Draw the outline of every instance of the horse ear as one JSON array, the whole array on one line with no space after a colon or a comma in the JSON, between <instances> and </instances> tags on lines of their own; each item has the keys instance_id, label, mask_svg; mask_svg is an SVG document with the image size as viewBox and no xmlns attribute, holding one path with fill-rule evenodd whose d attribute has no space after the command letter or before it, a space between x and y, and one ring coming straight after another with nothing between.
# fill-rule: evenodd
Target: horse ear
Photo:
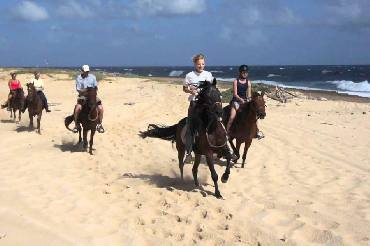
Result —
<instances>
[{"instance_id":1,"label":"horse ear","mask_svg":"<svg viewBox=\"0 0 370 246\"><path fill-rule=\"evenodd\" d=\"M213 80L212 85L215 86L216 86L217 82L216 78L213 78Z\"/></svg>"}]
</instances>

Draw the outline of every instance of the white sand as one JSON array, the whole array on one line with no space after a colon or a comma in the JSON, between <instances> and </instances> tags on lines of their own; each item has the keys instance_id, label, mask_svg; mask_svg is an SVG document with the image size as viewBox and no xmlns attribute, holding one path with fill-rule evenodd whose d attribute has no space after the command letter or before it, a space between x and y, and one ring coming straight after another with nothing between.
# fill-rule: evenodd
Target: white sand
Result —
<instances>
[{"instance_id":1,"label":"white sand","mask_svg":"<svg viewBox=\"0 0 370 246\"><path fill-rule=\"evenodd\" d=\"M174 124L186 114L187 102L180 86L139 79L111 78L100 83L99 92L106 110L104 125L107 133L95 135L94 156L82 151L76 146L77 136L65 129L63 119L72 111L75 101L74 81L65 76L55 74L51 76L44 75L47 96L51 105L52 113L44 113L41 124L41 135L27 129L29 121L26 113L19 124L9 121L9 113L4 110L0 110L0 245L170 245L174 244L231 245L370 245L370 104L299 99L284 105L267 99L267 117L258 123L267 138L252 143L245 168L232 168L228 184L218 183L225 200L218 200L213 195L214 188L207 166L202 164L199 169L200 182L204 190L194 189L190 165L185 166L185 182L179 179L177 152L168 141L156 139L140 139L138 132L145 129L149 123ZM4 70L0 75L3 85L0 89L0 98L4 101L8 92L5 86L9 76ZM23 83L32 75L26 74L17 76ZM225 167L217 164L216 169L220 177Z\"/></svg>"}]
</instances>

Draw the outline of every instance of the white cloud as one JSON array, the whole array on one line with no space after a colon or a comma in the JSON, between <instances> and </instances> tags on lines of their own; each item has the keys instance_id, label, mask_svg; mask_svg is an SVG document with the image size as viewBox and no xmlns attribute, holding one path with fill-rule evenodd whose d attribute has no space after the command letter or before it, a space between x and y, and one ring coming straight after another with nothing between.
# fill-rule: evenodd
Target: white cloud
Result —
<instances>
[{"instance_id":1,"label":"white cloud","mask_svg":"<svg viewBox=\"0 0 370 246\"><path fill-rule=\"evenodd\" d=\"M207 9L206 0L136 0L133 6L137 13L141 15L143 14L160 15L166 16L171 15L194 15L203 13Z\"/></svg>"},{"instance_id":2,"label":"white cloud","mask_svg":"<svg viewBox=\"0 0 370 246\"><path fill-rule=\"evenodd\" d=\"M328 22L330 24L338 26L355 26L357 25L365 27L370 27L370 17L369 13L370 5L370 1L366 0L335 0L337 1L332 0L324 4L325 7L327 18L325 18Z\"/></svg>"},{"instance_id":3,"label":"white cloud","mask_svg":"<svg viewBox=\"0 0 370 246\"><path fill-rule=\"evenodd\" d=\"M35 3L31 1L23 1L17 6L15 10L15 14L19 17L25 20L34 21L40 21L48 19L49 17L48 13L44 7L40 6Z\"/></svg>"},{"instance_id":4,"label":"white cloud","mask_svg":"<svg viewBox=\"0 0 370 246\"><path fill-rule=\"evenodd\" d=\"M79 2L72 0L68 0L70 1L67 1L62 5L57 8L57 13L62 16L64 17L71 18L80 18L84 19L91 18L95 16L94 12L90 7L88 3L83 4L77 3Z\"/></svg>"}]
</instances>

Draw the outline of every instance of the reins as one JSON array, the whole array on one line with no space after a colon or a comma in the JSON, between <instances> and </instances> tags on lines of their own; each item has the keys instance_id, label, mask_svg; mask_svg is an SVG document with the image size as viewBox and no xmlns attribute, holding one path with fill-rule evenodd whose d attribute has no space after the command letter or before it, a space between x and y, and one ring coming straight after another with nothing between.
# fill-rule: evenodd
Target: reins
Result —
<instances>
[{"instance_id":1,"label":"reins","mask_svg":"<svg viewBox=\"0 0 370 246\"><path fill-rule=\"evenodd\" d=\"M216 148L220 148L223 147L227 144L227 137L224 143L220 145L214 145L210 142L209 138L208 129L206 129L206 135L207 141L210 147ZM220 122L223 129L226 134L227 134L226 130L223 124L219 120L216 122Z\"/></svg>"}]
</instances>

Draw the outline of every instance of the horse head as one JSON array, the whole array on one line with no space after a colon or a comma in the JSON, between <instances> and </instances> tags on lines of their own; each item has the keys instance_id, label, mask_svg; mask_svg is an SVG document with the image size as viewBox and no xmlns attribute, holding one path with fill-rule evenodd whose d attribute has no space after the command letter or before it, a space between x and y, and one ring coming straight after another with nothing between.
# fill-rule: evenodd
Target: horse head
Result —
<instances>
[{"instance_id":1,"label":"horse head","mask_svg":"<svg viewBox=\"0 0 370 246\"><path fill-rule=\"evenodd\" d=\"M15 98L20 99L22 99L24 96L24 92L22 87L15 90Z\"/></svg>"},{"instance_id":2,"label":"horse head","mask_svg":"<svg viewBox=\"0 0 370 246\"><path fill-rule=\"evenodd\" d=\"M265 110L266 106L264 98L264 92L257 91L259 92L254 92L252 96L252 100L251 103L252 107L255 111L257 116L257 118L262 119L266 116L266 112Z\"/></svg>"},{"instance_id":3,"label":"horse head","mask_svg":"<svg viewBox=\"0 0 370 246\"><path fill-rule=\"evenodd\" d=\"M266 115L265 107L266 107L264 99L264 93L262 92L254 92L252 95L251 101L241 104L238 114L240 115L241 119L246 119L248 118L250 113L255 114L258 120L259 119L263 119Z\"/></svg>"},{"instance_id":4,"label":"horse head","mask_svg":"<svg viewBox=\"0 0 370 246\"><path fill-rule=\"evenodd\" d=\"M33 83L28 83L26 84L27 88L27 93L28 91L27 98L30 101L34 100L32 99L35 98L36 94L36 90Z\"/></svg>"},{"instance_id":5,"label":"horse head","mask_svg":"<svg viewBox=\"0 0 370 246\"><path fill-rule=\"evenodd\" d=\"M200 91L197 97L198 101L197 104L202 110L203 118L206 124L208 129L215 125L214 123L218 121L222 122L223 109L222 108L222 98L220 92L216 86L217 82L215 78L212 83L208 81L204 81L200 83L199 87Z\"/></svg>"},{"instance_id":6,"label":"horse head","mask_svg":"<svg viewBox=\"0 0 370 246\"><path fill-rule=\"evenodd\" d=\"M86 92L88 105L91 109L92 108L96 106L97 96L97 88L95 87L91 87L87 88L87 94Z\"/></svg>"},{"instance_id":7,"label":"horse head","mask_svg":"<svg viewBox=\"0 0 370 246\"><path fill-rule=\"evenodd\" d=\"M217 82L215 78L214 79L212 83L208 81L203 81L201 82L199 87L200 91L197 97L198 101L198 104L203 106L205 108L210 112L216 115L217 115L218 118L222 117L222 97L220 92L216 86Z\"/></svg>"}]
</instances>

